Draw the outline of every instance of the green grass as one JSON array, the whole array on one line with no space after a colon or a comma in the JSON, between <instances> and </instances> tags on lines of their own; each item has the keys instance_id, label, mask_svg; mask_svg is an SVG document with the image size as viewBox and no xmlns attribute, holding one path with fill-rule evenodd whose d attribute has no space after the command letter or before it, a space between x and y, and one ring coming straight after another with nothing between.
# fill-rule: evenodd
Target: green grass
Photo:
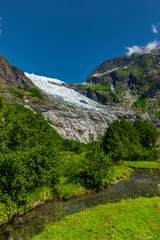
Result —
<instances>
[{"instance_id":1,"label":"green grass","mask_svg":"<svg viewBox=\"0 0 160 240\"><path fill-rule=\"evenodd\" d=\"M111 86L110 88L109 82L108 84L105 80L104 82L106 86L99 84L100 85L94 84L75 84L76 87L82 89L89 89L97 91L105 91L110 92L111 90Z\"/></svg>"},{"instance_id":2,"label":"green grass","mask_svg":"<svg viewBox=\"0 0 160 240\"><path fill-rule=\"evenodd\" d=\"M20 92L12 90L8 90L13 93L14 93L17 98L23 99L24 98L23 94L20 93Z\"/></svg>"},{"instance_id":3,"label":"green grass","mask_svg":"<svg viewBox=\"0 0 160 240\"><path fill-rule=\"evenodd\" d=\"M44 100L44 99L39 90L38 89L25 87L26 86L23 87L19 85L17 88L25 92L30 92L34 98L35 97L36 97L40 99L40 100Z\"/></svg>"},{"instance_id":4,"label":"green grass","mask_svg":"<svg viewBox=\"0 0 160 240\"><path fill-rule=\"evenodd\" d=\"M115 91L116 93L123 94L123 91L120 87L119 89L115 89Z\"/></svg>"},{"instance_id":5,"label":"green grass","mask_svg":"<svg viewBox=\"0 0 160 240\"><path fill-rule=\"evenodd\" d=\"M119 165L114 165L113 170L114 173L113 178L110 183L114 184L115 182L115 180L119 180L120 179L124 181L127 181L129 179L130 175L133 171L133 168L151 169L160 169L160 162L150 161L122 161L124 162Z\"/></svg>"},{"instance_id":6,"label":"green grass","mask_svg":"<svg viewBox=\"0 0 160 240\"><path fill-rule=\"evenodd\" d=\"M160 169L160 162L148 161L125 161L124 160L123 165L126 166L133 168L142 168L146 169L144 168L155 169Z\"/></svg>"},{"instance_id":7,"label":"green grass","mask_svg":"<svg viewBox=\"0 0 160 240\"><path fill-rule=\"evenodd\" d=\"M27 211L27 210L33 206L43 204L43 202L47 200L48 199L52 199L53 197L53 191L50 186L43 186L34 190L32 193L27 195L26 201L24 205L19 207L14 202L7 199L6 204L0 203L0 225L3 223L7 222L10 219L15 215L18 213L22 213Z\"/></svg>"},{"instance_id":8,"label":"green grass","mask_svg":"<svg viewBox=\"0 0 160 240\"><path fill-rule=\"evenodd\" d=\"M135 240L151 239L156 240L160 239L160 200L159 196L154 198L146 198L132 199L124 200L118 203L110 203L106 205L102 205L92 208L86 210L76 214L64 217L61 221L51 224L47 225L44 231L39 235L33 238L33 240L74 240L108 240L130 240L137 239Z\"/></svg>"},{"instance_id":9,"label":"green grass","mask_svg":"<svg viewBox=\"0 0 160 240\"><path fill-rule=\"evenodd\" d=\"M145 100L141 99L139 98L141 97L136 98L138 99L131 105L142 110L143 111L145 111L147 106L147 102Z\"/></svg>"},{"instance_id":10,"label":"green grass","mask_svg":"<svg viewBox=\"0 0 160 240\"><path fill-rule=\"evenodd\" d=\"M59 195L57 196L66 200L71 198L72 197L78 197L84 194L87 191L78 183L67 183L67 178L63 178L58 185L56 185L55 189L57 194Z\"/></svg>"},{"instance_id":11,"label":"green grass","mask_svg":"<svg viewBox=\"0 0 160 240\"><path fill-rule=\"evenodd\" d=\"M95 85L91 86L91 90L92 89L96 91L105 91L109 92L112 90L110 89L112 88L101 85Z\"/></svg>"},{"instance_id":12,"label":"green grass","mask_svg":"<svg viewBox=\"0 0 160 240\"><path fill-rule=\"evenodd\" d=\"M79 84L74 84L74 86L80 89L85 89L86 84L81 83L83 84L77 83Z\"/></svg>"},{"instance_id":13,"label":"green grass","mask_svg":"<svg viewBox=\"0 0 160 240\"><path fill-rule=\"evenodd\" d=\"M124 165L115 165L114 168L114 172L113 181L112 179L111 183L115 183L115 180L123 179L121 180L126 181L129 179L130 175L133 171L134 170L129 167Z\"/></svg>"}]
</instances>

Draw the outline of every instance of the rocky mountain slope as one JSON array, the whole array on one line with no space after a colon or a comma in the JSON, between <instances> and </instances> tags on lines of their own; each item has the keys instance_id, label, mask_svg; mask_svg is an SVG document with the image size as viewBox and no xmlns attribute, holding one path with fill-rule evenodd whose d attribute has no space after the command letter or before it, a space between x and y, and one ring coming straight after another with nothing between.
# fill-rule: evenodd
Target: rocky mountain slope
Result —
<instances>
[{"instance_id":1,"label":"rocky mountain slope","mask_svg":"<svg viewBox=\"0 0 160 240\"><path fill-rule=\"evenodd\" d=\"M158 83L158 76L159 53L154 53L153 56L147 55L142 58L142 56L135 56L130 59L126 56L105 62L96 69L88 78L85 84L68 84L59 80L47 78L25 73L13 66L4 58L0 55L0 87L1 93L6 99L14 104L21 104L30 109L41 111L45 118L49 120L51 125L64 137L72 139L76 139L84 142L88 141L91 134L94 134L95 138L103 134L108 124L118 118L122 118L123 117L131 121L137 118L142 118L151 117L149 113L143 109L130 106L134 103L141 94L142 89L144 89L138 81L140 74L137 69L137 67L145 58L148 70L143 71L146 80L145 88L147 92L151 91L151 95L157 100L158 96L158 91L155 91ZM158 118L152 118L153 121L158 124ZM151 89L152 82L156 85ZM154 81L152 81L152 77L154 74ZM133 77L134 81L130 81ZM156 69L153 70L153 65ZM140 86L139 90L137 86Z\"/></svg>"},{"instance_id":2,"label":"rocky mountain slope","mask_svg":"<svg viewBox=\"0 0 160 240\"><path fill-rule=\"evenodd\" d=\"M157 118L160 114L160 48L156 48L155 50L150 53L144 54L134 54L131 56L123 56L110 60L106 61L97 67L88 77L85 84L74 84L73 88L80 93L100 103L105 105L120 106L127 106L137 112L147 112L150 116L150 118Z\"/></svg>"},{"instance_id":3,"label":"rocky mountain slope","mask_svg":"<svg viewBox=\"0 0 160 240\"><path fill-rule=\"evenodd\" d=\"M46 105L50 106L50 102L47 96L39 89L34 85L30 79L26 77L24 73L19 69L12 65L1 55L0 56L0 92L9 102L21 104L30 106L31 105L35 106L36 107Z\"/></svg>"},{"instance_id":4,"label":"rocky mountain slope","mask_svg":"<svg viewBox=\"0 0 160 240\"><path fill-rule=\"evenodd\" d=\"M151 99L157 95L159 91L160 81L160 51L158 47L157 50L158 51L147 54L139 55L135 54L130 57L126 56L121 57L111 60L105 62L95 69L92 74L88 76L86 83L96 84L100 84L105 86L110 84L115 90L117 94L121 92L121 96L118 96L123 100L122 95L123 96L122 92L130 91L131 95L138 96L142 99L147 98ZM117 91L120 89L122 91ZM128 102L131 103L133 102Z\"/></svg>"},{"instance_id":5,"label":"rocky mountain slope","mask_svg":"<svg viewBox=\"0 0 160 240\"><path fill-rule=\"evenodd\" d=\"M115 107L111 109L111 106L105 106L98 103L83 95L78 93L72 89L72 84L68 84L56 79L48 78L31 74L25 73L25 75L29 77L36 86L44 90L47 94L49 98L53 105L53 107L49 110L44 111L42 108L37 109L42 112L46 119L49 119L53 127L64 137L72 139L76 139L84 142L88 141L90 136L94 134L95 138L103 134L108 124L118 118L124 117L132 121L138 117L147 117L145 116L140 116L136 115L134 111L129 108L125 107Z\"/></svg>"}]
</instances>

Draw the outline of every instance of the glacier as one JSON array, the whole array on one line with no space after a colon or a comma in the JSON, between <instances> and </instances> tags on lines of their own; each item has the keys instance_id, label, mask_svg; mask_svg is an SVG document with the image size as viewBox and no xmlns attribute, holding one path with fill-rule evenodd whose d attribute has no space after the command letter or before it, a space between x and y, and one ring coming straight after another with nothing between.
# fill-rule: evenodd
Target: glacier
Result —
<instances>
[{"instance_id":1,"label":"glacier","mask_svg":"<svg viewBox=\"0 0 160 240\"><path fill-rule=\"evenodd\" d=\"M52 96L63 99L65 101L72 104L88 109L93 109L97 111L102 111L100 108L100 106L96 101L92 100L81 94L72 89L69 88L65 86L65 82L54 78L50 78L43 76L39 76L32 73L32 74L25 72L26 77L28 77L35 85L46 93Z\"/></svg>"}]
</instances>

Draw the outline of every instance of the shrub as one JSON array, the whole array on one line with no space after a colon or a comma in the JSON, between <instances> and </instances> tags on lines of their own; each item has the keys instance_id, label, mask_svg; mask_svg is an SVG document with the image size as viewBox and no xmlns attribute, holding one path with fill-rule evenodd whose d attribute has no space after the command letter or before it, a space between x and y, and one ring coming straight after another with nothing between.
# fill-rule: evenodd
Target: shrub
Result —
<instances>
[{"instance_id":1,"label":"shrub","mask_svg":"<svg viewBox=\"0 0 160 240\"><path fill-rule=\"evenodd\" d=\"M140 142L145 148L151 148L155 147L157 141L159 137L159 133L157 129L154 125L149 122L149 120L145 119L147 120L142 120L136 119L134 123L134 127L137 131L137 135L139 136Z\"/></svg>"},{"instance_id":2,"label":"shrub","mask_svg":"<svg viewBox=\"0 0 160 240\"><path fill-rule=\"evenodd\" d=\"M157 129L146 120L142 121L140 120L136 120L134 124L134 125L124 119L119 120L121 121L117 120L110 124L108 128L107 128L103 138L102 139L102 147L106 154L116 162L120 161L121 160L135 161L146 160L150 161L157 160L159 155L159 151L154 148L159 135Z\"/></svg>"},{"instance_id":3,"label":"shrub","mask_svg":"<svg viewBox=\"0 0 160 240\"><path fill-rule=\"evenodd\" d=\"M77 163L70 174L70 180L73 181L79 182L81 185L87 189L94 190L98 191L105 183L105 179L107 178L107 175L111 175L111 165L109 157L105 155L101 148L100 149L99 143L91 142L88 146L88 150L85 155L83 159L82 157Z\"/></svg>"},{"instance_id":4,"label":"shrub","mask_svg":"<svg viewBox=\"0 0 160 240\"><path fill-rule=\"evenodd\" d=\"M133 103L133 107L134 106L137 108L142 109L140 110L144 111L146 110L147 102L145 100L139 98Z\"/></svg>"}]
</instances>

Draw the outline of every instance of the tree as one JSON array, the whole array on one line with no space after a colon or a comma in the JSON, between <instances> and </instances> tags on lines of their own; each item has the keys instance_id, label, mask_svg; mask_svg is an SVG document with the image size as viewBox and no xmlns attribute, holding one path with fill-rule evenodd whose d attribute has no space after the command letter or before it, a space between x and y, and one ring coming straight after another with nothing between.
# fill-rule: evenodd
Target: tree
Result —
<instances>
[{"instance_id":1,"label":"tree","mask_svg":"<svg viewBox=\"0 0 160 240\"><path fill-rule=\"evenodd\" d=\"M154 148L156 144L159 137L159 133L157 129L154 125L150 123L148 119L144 120L142 120L136 119L134 123L134 127L137 131L138 137L139 135L140 143L146 148Z\"/></svg>"},{"instance_id":2,"label":"tree","mask_svg":"<svg viewBox=\"0 0 160 240\"><path fill-rule=\"evenodd\" d=\"M159 134L158 131L155 126L151 125L148 120L136 120L134 124L134 125L124 119L120 119L122 120L117 120L110 124L108 128L107 128L103 138L102 139L102 147L107 155L115 162L117 162L121 160L138 161L148 160L149 161L153 160L157 160L159 155L158 151L155 147Z\"/></svg>"},{"instance_id":3,"label":"tree","mask_svg":"<svg viewBox=\"0 0 160 240\"><path fill-rule=\"evenodd\" d=\"M110 154L109 155L113 160L117 162L121 160L128 160L128 159L130 156L130 152L135 150L137 148L136 146L140 144L139 141L139 139L135 130L133 127L132 123L129 122L124 119L120 119L122 120L117 120L110 124L108 128L107 128L103 138L102 139L102 146L106 154Z\"/></svg>"},{"instance_id":4,"label":"tree","mask_svg":"<svg viewBox=\"0 0 160 240\"><path fill-rule=\"evenodd\" d=\"M70 175L70 177L71 181L75 181L80 182L81 185L87 189L94 190L98 191L102 186L104 186L106 180L112 173L111 162L108 156L105 155L103 151L100 147L99 142L90 142L88 146L88 150L85 154L84 158L77 162L77 164Z\"/></svg>"}]
</instances>

